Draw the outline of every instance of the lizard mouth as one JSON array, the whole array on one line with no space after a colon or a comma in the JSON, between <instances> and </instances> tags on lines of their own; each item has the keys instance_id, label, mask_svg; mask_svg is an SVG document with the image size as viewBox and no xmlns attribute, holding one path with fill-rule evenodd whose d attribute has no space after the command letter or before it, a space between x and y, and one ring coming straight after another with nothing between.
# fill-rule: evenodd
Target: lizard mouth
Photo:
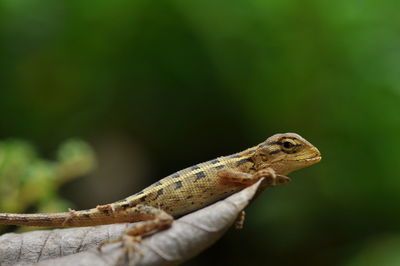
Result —
<instances>
[{"instance_id":1,"label":"lizard mouth","mask_svg":"<svg viewBox=\"0 0 400 266\"><path fill-rule=\"evenodd\" d=\"M305 159L302 161L311 162L317 162L321 161L322 158L320 154L318 154L310 158Z\"/></svg>"},{"instance_id":2,"label":"lizard mouth","mask_svg":"<svg viewBox=\"0 0 400 266\"><path fill-rule=\"evenodd\" d=\"M310 165L320 162L322 158L320 154L318 154L312 157L299 159L290 160L292 161L301 162L307 164L305 165Z\"/></svg>"},{"instance_id":3,"label":"lizard mouth","mask_svg":"<svg viewBox=\"0 0 400 266\"><path fill-rule=\"evenodd\" d=\"M321 161L322 157L319 155L313 157L312 158L304 159L304 161L309 162L315 162L313 161L317 162Z\"/></svg>"},{"instance_id":4,"label":"lizard mouth","mask_svg":"<svg viewBox=\"0 0 400 266\"><path fill-rule=\"evenodd\" d=\"M317 148L314 147L311 149L312 153L310 155L312 156L308 158L304 158L302 161L312 164L317 163L322 160L321 154Z\"/></svg>"}]
</instances>

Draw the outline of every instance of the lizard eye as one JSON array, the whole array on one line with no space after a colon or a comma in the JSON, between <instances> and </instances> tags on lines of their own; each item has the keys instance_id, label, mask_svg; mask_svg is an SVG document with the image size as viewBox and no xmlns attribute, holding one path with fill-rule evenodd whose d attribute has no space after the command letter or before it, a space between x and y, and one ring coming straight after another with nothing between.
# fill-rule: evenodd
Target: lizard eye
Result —
<instances>
[{"instance_id":1,"label":"lizard eye","mask_svg":"<svg viewBox=\"0 0 400 266\"><path fill-rule=\"evenodd\" d=\"M282 144L284 148L289 149L293 147L294 146L291 142L287 141L284 141L286 142L282 142L284 143Z\"/></svg>"},{"instance_id":2,"label":"lizard eye","mask_svg":"<svg viewBox=\"0 0 400 266\"><path fill-rule=\"evenodd\" d=\"M281 146L283 151L287 153L295 153L300 145L301 144L297 144L293 139L285 139L281 141Z\"/></svg>"}]
</instances>

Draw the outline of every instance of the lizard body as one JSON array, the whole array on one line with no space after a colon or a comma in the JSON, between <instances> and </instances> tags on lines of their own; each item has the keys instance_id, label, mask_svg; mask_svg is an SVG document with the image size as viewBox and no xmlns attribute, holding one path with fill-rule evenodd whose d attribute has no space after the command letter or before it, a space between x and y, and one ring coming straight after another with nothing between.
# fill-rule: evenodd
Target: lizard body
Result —
<instances>
[{"instance_id":1,"label":"lizard body","mask_svg":"<svg viewBox=\"0 0 400 266\"><path fill-rule=\"evenodd\" d=\"M59 213L27 214L20 214L0 213L0 224L35 226L66 227L91 226L116 223L141 221L141 226L127 233L133 236L139 236L156 229L162 229L170 226L174 218L204 207L237 192L263 178L267 179L262 189L269 186L289 184L290 179L284 175L296 170L315 164L321 160L320 152L310 143L295 133L275 134L258 145L235 154L221 157L184 169L166 177L130 197L110 204L102 205L92 209Z\"/></svg>"}]
</instances>

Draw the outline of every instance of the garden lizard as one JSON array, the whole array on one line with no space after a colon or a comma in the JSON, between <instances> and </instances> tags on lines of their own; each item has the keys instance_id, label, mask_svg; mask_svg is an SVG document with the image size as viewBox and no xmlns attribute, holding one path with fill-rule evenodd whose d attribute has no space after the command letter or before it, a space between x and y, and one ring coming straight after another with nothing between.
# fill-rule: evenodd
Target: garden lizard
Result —
<instances>
[{"instance_id":1,"label":"garden lizard","mask_svg":"<svg viewBox=\"0 0 400 266\"><path fill-rule=\"evenodd\" d=\"M202 208L241 190L263 178L265 178L259 192L269 186L282 185L288 184L291 180L285 176L291 172L315 164L321 160L321 155L317 148L297 134L291 133L273 135L265 141L253 147L229 156L224 156L202 163L193 166L177 172L166 177L137 193L122 200L110 204L100 205L93 209L55 213L31 214L22 214L0 213L0 224L31 226L62 227L78 227L130 222L139 222L136 226L128 230L125 235L135 238L151 232L155 232L169 227L175 218Z\"/></svg>"}]
</instances>

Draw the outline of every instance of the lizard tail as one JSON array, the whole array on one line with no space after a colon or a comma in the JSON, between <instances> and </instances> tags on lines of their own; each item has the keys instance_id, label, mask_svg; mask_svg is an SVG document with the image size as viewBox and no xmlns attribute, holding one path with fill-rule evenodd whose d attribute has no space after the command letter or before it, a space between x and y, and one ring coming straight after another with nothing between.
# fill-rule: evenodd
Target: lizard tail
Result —
<instances>
[{"instance_id":1,"label":"lizard tail","mask_svg":"<svg viewBox=\"0 0 400 266\"><path fill-rule=\"evenodd\" d=\"M0 224L5 225L13 225L34 226L38 226L61 227L65 223L67 223L69 218L71 215L68 211L63 213L51 213L45 214L47 213L37 214L20 214L4 213L0 213ZM65 227L69 225L64 225Z\"/></svg>"},{"instance_id":2,"label":"lizard tail","mask_svg":"<svg viewBox=\"0 0 400 266\"><path fill-rule=\"evenodd\" d=\"M128 219L122 219L119 217L115 217L104 211L100 211L95 208L94 209L77 211L71 210L69 212L51 213L29 214L0 213L0 225L11 225L32 226L55 227L78 227L108 224L122 222L128 222Z\"/></svg>"}]
</instances>

